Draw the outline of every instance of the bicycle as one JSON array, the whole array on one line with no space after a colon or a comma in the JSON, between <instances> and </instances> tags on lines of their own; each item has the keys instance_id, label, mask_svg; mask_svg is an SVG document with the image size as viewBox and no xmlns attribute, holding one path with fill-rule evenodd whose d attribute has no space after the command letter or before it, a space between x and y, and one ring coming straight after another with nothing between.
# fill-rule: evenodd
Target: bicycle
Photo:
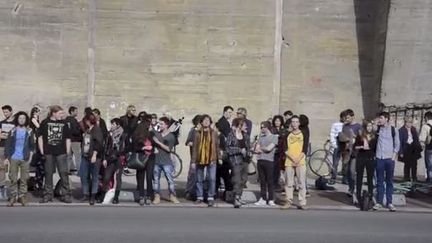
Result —
<instances>
[{"instance_id":1,"label":"bicycle","mask_svg":"<svg viewBox=\"0 0 432 243\"><path fill-rule=\"evenodd\" d=\"M310 169L312 173L319 177L326 177L330 175L332 173L333 169L333 152L330 147L330 140L327 140L324 144L323 149L319 149L314 151L310 156L308 160L308 164Z\"/></svg>"}]
</instances>

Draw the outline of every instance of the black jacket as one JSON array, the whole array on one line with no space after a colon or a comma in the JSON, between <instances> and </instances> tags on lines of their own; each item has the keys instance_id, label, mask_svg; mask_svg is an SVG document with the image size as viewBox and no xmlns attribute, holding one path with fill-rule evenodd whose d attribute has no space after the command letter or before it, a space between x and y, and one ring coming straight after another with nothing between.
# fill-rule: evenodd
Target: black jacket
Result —
<instances>
[{"instance_id":1,"label":"black jacket","mask_svg":"<svg viewBox=\"0 0 432 243\"><path fill-rule=\"evenodd\" d=\"M74 142L81 142L82 140L82 131L80 127L80 125L77 119L71 116L68 116L65 120L66 123L68 124L71 135L71 141Z\"/></svg>"},{"instance_id":2,"label":"black jacket","mask_svg":"<svg viewBox=\"0 0 432 243\"><path fill-rule=\"evenodd\" d=\"M23 151L24 159L26 161L30 159L30 152L34 152L35 146L34 138L33 134L32 129L28 128L26 129L26 133ZM5 158L9 159L10 160L12 156L15 152L16 144L16 137L17 129L15 128L10 131L10 135L6 141L5 148Z\"/></svg>"}]
</instances>

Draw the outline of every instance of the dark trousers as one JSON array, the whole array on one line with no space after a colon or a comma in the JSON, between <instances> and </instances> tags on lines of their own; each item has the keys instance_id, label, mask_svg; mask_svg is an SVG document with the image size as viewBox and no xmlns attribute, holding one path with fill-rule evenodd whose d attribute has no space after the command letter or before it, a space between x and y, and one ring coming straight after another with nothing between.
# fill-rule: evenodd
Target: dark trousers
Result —
<instances>
[{"instance_id":1,"label":"dark trousers","mask_svg":"<svg viewBox=\"0 0 432 243\"><path fill-rule=\"evenodd\" d=\"M45 178L44 197L49 199L53 199L53 175L55 171L57 167L60 178L61 182L62 181L61 185L66 197L70 197L71 195L70 187L69 182L69 169L67 161L67 154L61 155L45 155L46 159L44 167L45 171Z\"/></svg>"},{"instance_id":2,"label":"dark trousers","mask_svg":"<svg viewBox=\"0 0 432 243\"><path fill-rule=\"evenodd\" d=\"M116 192L121 190L122 182L122 180L123 166L122 166L118 163L111 163L105 168L103 182L103 189L105 194L109 189L109 184L111 180L114 175L116 176L116 186L115 188ZM116 172L117 170L117 174Z\"/></svg>"},{"instance_id":3,"label":"dark trousers","mask_svg":"<svg viewBox=\"0 0 432 243\"><path fill-rule=\"evenodd\" d=\"M375 162L374 158L357 158L356 163L356 191L358 200L360 200L362 191L363 180L364 170L366 167L367 183L369 195L373 195L373 190L374 188L373 183L373 179L375 168Z\"/></svg>"},{"instance_id":4,"label":"dark trousers","mask_svg":"<svg viewBox=\"0 0 432 243\"><path fill-rule=\"evenodd\" d=\"M223 161L222 165L217 164L216 175L216 191L217 193L219 189L221 184L221 180L223 180L225 187L225 191L233 191L232 176L230 172L231 167L229 162L227 161Z\"/></svg>"},{"instance_id":5,"label":"dark trousers","mask_svg":"<svg viewBox=\"0 0 432 243\"><path fill-rule=\"evenodd\" d=\"M35 169L35 180L36 188L38 189L42 189L45 175L44 163L44 159L42 155L41 155L39 151L37 151L33 156L32 161L32 165Z\"/></svg>"},{"instance_id":6,"label":"dark trousers","mask_svg":"<svg viewBox=\"0 0 432 243\"><path fill-rule=\"evenodd\" d=\"M265 200L274 200L274 168L275 166L273 161L259 160L257 165L258 169L261 192L261 197ZM267 198L267 194L268 192L268 196Z\"/></svg>"},{"instance_id":7,"label":"dark trousers","mask_svg":"<svg viewBox=\"0 0 432 243\"><path fill-rule=\"evenodd\" d=\"M139 197L141 198L145 197L149 198L153 197L154 192L153 187L153 179L154 163L154 159L149 159L149 160L146 165L146 167L142 170L137 170L136 176L138 192L139 192ZM146 180L147 187L145 191L145 189L144 184Z\"/></svg>"},{"instance_id":8,"label":"dark trousers","mask_svg":"<svg viewBox=\"0 0 432 243\"><path fill-rule=\"evenodd\" d=\"M248 163L246 162L241 162L233 165L232 176L233 191L235 195L241 197L245 183L247 182L248 176Z\"/></svg>"},{"instance_id":9,"label":"dark trousers","mask_svg":"<svg viewBox=\"0 0 432 243\"><path fill-rule=\"evenodd\" d=\"M410 160L404 161L404 180L409 181L412 179L412 181L417 181L417 160L415 159Z\"/></svg>"}]
</instances>

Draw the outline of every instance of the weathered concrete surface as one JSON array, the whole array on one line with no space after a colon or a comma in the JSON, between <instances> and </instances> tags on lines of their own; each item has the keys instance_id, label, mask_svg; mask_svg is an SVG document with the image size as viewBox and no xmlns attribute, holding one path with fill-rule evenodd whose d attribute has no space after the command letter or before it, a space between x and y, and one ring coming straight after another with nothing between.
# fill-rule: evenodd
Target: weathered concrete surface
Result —
<instances>
[{"instance_id":1,"label":"weathered concrete surface","mask_svg":"<svg viewBox=\"0 0 432 243\"><path fill-rule=\"evenodd\" d=\"M400 0L393 0L390 9L388 24L388 30L384 70L382 88L382 100L385 105L402 105L413 102L424 102L432 100L432 74L431 70L432 62L432 15L431 11L432 7L432 2L423 0L412 0L408 1Z\"/></svg>"}]
</instances>

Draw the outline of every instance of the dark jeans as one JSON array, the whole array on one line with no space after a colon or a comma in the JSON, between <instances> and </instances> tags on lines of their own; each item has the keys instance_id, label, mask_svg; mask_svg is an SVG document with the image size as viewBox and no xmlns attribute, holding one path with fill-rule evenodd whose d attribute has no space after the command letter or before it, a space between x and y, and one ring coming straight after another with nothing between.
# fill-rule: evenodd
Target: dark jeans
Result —
<instances>
[{"instance_id":1,"label":"dark jeans","mask_svg":"<svg viewBox=\"0 0 432 243\"><path fill-rule=\"evenodd\" d=\"M351 157L347 164L345 168L346 172L345 173L346 179L348 183L349 188L349 192L354 193L356 178L356 158L352 157Z\"/></svg>"},{"instance_id":2,"label":"dark jeans","mask_svg":"<svg viewBox=\"0 0 432 243\"><path fill-rule=\"evenodd\" d=\"M431 183L432 181L432 150L425 150L424 154L425 158L425 165L427 176L427 182Z\"/></svg>"},{"instance_id":3,"label":"dark jeans","mask_svg":"<svg viewBox=\"0 0 432 243\"><path fill-rule=\"evenodd\" d=\"M404 180L409 181L412 179L412 181L417 181L417 160L408 160L404 162Z\"/></svg>"},{"instance_id":4,"label":"dark jeans","mask_svg":"<svg viewBox=\"0 0 432 243\"><path fill-rule=\"evenodd\" d=\"M71 197L71 192L69 182L69 169L67 161L67 157L66 153L61 155L46 155L45 158L46 158L44 167L45 171L45 178L44 197L49 199L53 199L53 175L55 171L57 167L60 178L61 182L62 181L61 185L66 197Z\"/></svg>"},{"instance_id":5,"label":"dark jeans","mask_svg":"<svg viewBox=\"0 0 432 243\"><path fill-rule=\"evenodd\" d=\"M95 163L91 163L90 159L83 156L81 162L80 171L80 175L82 187L83 194L86 195L92 194L96 194L98 191L99 179L99 175L101 164L101 159L97 158L96 162Z\"/></svg>"},{"instance_id":6,"label":"dark jeans","mask_svg":"<svg viewBox=\"0 0 432 243\"><path fill-rule=\"evenodd\" d=\"M281 168L280 163L279 165L279 161L276 157L275 160L273 164L273 171L272 180L274 189L278 189L282 188L279 183L280 182ZM262 173L260 172L258 171L258 173Z\"/></svg>"},{"instance_id":7,"label":"dark jeans","mask_svg":"<svg viewBox=\"0 0 432 243\"><path fill-rule=\"evenodd\" d=\"M145 197L149 198L153 197L154 192L153 187L153 181L154 159L149 159L146 165L146 167L142 170L137 170L136 177L138 190L139 192L139 197L141 198ZM147 187L145 191L145 189L144 184L146 180Z\"/></svg>"},{"instance_id":8,"label":"dark jeans","mask_svg":"<svg viewBox=\"0 0 432 243\"><path fill-rule=\"evenodd\" d=\"M265 200L274 200L274 168L275 166L273 161L259 160L257 165L258 169L260 185L261 191L260 189L261 197ZM267 198L267 194L268 192L268 196Z\"/></svg>"},{"instance_id":9,"label":"dark jeans","mask_svg":"<svg viewBox=\"0 0 432 243\"><path fill-rule=\"evenodd\" d=\"M373 191L374 187L373 183L373 179L375 167L375 159L373 158L361 158L361 157L356 159L356 191L358 200L360 200L362 191L363 180L364 170L366 167L367 183L369 195L373 195Z\"/></svg>"},{"instance_id":10,"label":"dark jeans","mask_svg":"<svg viewBox=\"0 0 432 243\"><path fill-rule=\"evenodd\" d=\"M335 148L333 152L332 160L333 166L333 168L332 172L331 179L335 180L337 177L337 172L339 164L341 157L340 153L338 148Z\"/></svg>"},{"instance_id":11,"label":"dark jeans","mask_svg":"<svg viewBox=\"0 0 432 243\"><path fill-rule=\"evenodd\" d=\"M216 175L216 193L217 193L220 187L221 183L221 178L224 182L225 188L225 191L231 191L233 190L232 177L230 170L231 168L230 163L227 161L223 161L222 165L217 164Z\"/></svg>"},{"instance_id":12,"label":"dark jeans","mask_svg":"<svg viewBox=\"0 0 432 243\"><path fill-rule=\"evenodd\" d=\"M241 197L243 191L243 187L247 181L248 177L248 163L246 162L241 162L241 163L233 165L232 176L233 191L235 196L237 196Z\"/></svg>"},{"instance_id":13,"label":"dark jeans","mask_svg":"<svg viewBox=\"0 0 432 243\"><path fill-rule=\"evenodd\" d=\"M384 188L385 188L386 197L386 199L387 205L392 203L393 187L393 179L394 173L395 163L396 162L391 159L377 159L376 172L377 170L377 203L382 204L383 204L384 192ZM384 187L384 180L385 182L385 187Z\"/></svg>"},{"instance_id":14,"label":"dark jeans","mask_svg":"<svg viewBox=\"0 0 432 243\"><path fill-rule=\"evenodd\" d=\"M113 176L115 175L116 185L115 190L120 192L122 184L122 180L123 166L122 166L118 163L112 163L108 165L104 172L103 187L104 193L106 193L109 189L109 184Z\"/></svg>"}]
</instances>

